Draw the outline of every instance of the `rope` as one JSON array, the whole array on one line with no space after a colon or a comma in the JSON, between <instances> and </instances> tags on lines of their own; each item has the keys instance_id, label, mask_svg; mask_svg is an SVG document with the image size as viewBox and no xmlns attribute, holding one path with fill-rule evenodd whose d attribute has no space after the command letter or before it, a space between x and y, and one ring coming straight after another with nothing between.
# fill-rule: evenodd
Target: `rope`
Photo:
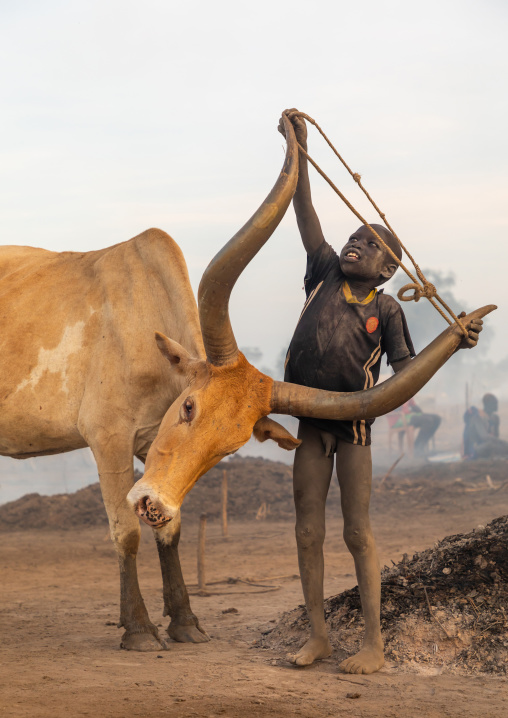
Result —
<instances>
[{"instance_id":1,"label":"rope","mask_svg":"<svg viewBox=\"0 0 508 718\"><path fill-rule=\"evenodd\" d=\"M298 142L299 150L307 159L355 215L373 234L392 258L403 270L412 281L399 290L397 296L402 301L419 301L421 297L425 297L445 320L450 326L452 322L435 301L440 303L460 329L463 335L469 340L467 330L453 311L439 295L435 286L426 279L422 271L408 250L397 235L382 212L361 182L361 174L353 172L314 119L302 112L295 111L287 113L288 118L297 116L303 118L316 127L319 132L365 195L384 223L393 235L413 265L418 279L413 274L396 255L393 251L354 207ZM413 294L407 296L406 292L413 290Z\"/></svg>"}]
</instances>

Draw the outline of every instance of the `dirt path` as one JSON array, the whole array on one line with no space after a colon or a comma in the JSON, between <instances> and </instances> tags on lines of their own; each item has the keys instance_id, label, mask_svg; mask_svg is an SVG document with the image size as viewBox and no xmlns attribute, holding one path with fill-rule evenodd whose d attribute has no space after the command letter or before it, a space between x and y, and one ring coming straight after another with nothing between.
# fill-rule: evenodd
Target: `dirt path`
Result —
<instances>
[{"instance_id":1,"label":"dirt path","mask_svg":"<svg viewBox=\"0 0 508 718\"><path fill-rule=\"evenodd\" d=\"M244 583L210 587L225 594L192 598L193 608L214 640L199 646L172 643L169 651L152 654L127 653L118 649L121 632L114 625L118 617L118 579L115 555L103 526L73 531L34 531L3 533L1 562L2 590L0 665L0 716L22 717L101 716L105 717L148 716L152 718L190 716L306 716L314 718L343 715L352 718L424 716L430 718L448 716L497 718L508 714L507 682L496 678L452 676L427 668L427 673L411 674L393 663L372 676L346 676L337 672L337 656L306 669L291 668L282 655L253 645L280 614L302 602L299 580L290 577L266 582L281 586L277 591L255 594ZM230 526L230 539L223 540L217 523L208 524L207 575L208 581L237 577L258 579L297 574L292 522L235 521ZM374 512L374 525L383 564L425 548L446 535L468 530L508 511L507 493L495 497L484 494L477 503L429 507L409 507L405 510ZM352 563L342 544L340 520L333 518L327 538L326 595L337 593L355 584ZM151 533L144 532L139 562L141 586L153 621L164 626L160 575ZM196 581L196 524L186 523L182 540L182 565L189 585Z\"/></svg>"}]
</instances>

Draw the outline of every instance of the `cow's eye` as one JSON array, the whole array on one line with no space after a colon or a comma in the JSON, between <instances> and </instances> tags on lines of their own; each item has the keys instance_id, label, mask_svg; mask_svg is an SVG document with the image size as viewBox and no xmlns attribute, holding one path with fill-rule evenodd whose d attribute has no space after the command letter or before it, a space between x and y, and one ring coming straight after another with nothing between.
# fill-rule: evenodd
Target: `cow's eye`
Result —
<instances>
[{"instance_id":1,"label":"cow's eye","mask_svg":"<svg viewBox=\"0 0 508 718\"><path fill-rule=\"evenodd\" d=\"M188 397L182 404L180 413L183 421L190 422L194 418L195 412L195 407L194 403L192 399Z\"/></svg>"}]
</instances>

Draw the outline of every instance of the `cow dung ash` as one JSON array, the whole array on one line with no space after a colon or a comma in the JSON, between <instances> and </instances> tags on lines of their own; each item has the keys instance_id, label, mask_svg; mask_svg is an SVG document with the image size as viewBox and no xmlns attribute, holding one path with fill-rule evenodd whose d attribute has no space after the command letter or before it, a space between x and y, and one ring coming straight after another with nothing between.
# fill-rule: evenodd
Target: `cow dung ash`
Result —
<instances>
[{"instance_id":1,"label":"cow dung ash","mask_svg":"<svg viewBox=\"0 0 508 718\"><path fill-rule=\"evenodd\" d=\"M221 515L221 490L223 471L227 470L228 484L228 515L232 518L255 518L261 504L266 503L267 518L278 520L292 518L294 514L292 492L292 467L284 463L253 457L235 457L213 467L198 483L187 496L182 507L182 520L198 518L204 510L210 519L219 519ZM102 499L99 482L72 493L44 496L37 493L31 493L0 506L0 531L25 529L27 525L32 529L72 529L78 527L107 526L107 518ZM141 478L142 474L136 470L135 479Z\"/></svg>"},{"instance_id":2,"label":"cow dung ash","mask_svg":"<svg viewBox=\"0 0 508 718\"><path fill-rule=\"evenodd\" d=\"M382 597L381 620L387 659L396 663L400 669L417 671L428 670L444 670L455 673L484 673L504 675L508 673L508 516L503 516L469 533L449 536L438 542L434 548L417 553L410 560L405 554L402 561L390 568L385 567L382 572ZM325 600L325 617L333 648L350 655L360 650L364 627L358 589L356 587ZM262 637L259 643L262 647L294 652L307 639L309 626L304 605L284 614L274 629Z\"/></svg>"},{"instance_id":3,"label":"cow dung ash","mask_svg":"<svg viewBox=\"0 0 508 718\"><path fill-rule=\"evenodd\" d=\"M483 512L486 506L499 506L499 513L506 512L508 492L508 459L498 459L418 466L400 469L386 480L381 483L382 475L374 478L371 502L371 516L381 515L383 519L396 521L401 511L415 511L422 518L426 512L445 513L448 505ZM221 519L221 489L223 472L226 471L228 479L228 516L232 519L254 519L260 508L264 508L263 517L269 520L294 520L294 508L292 482L292 467L284 463L256 457L241 457L235 455L213 467L194 487L184 500L182 514L184 522L198 520L201 513L206 512L210 521ZM48 496L32 493L0 506L0 531L25 529L28 525L31 529L71 529L79 527L107 526L107 519L98 482L70 494L60 494ZM340 494L336 480L332 481L327 500L327 511L330 516L340 516ZM136 480L142 475L136 471Z\"/></svg>"},{"instance_id":4,"label":"cow dung ash","mask_svg":"<svg viewBox=\"0 0 508 718\"><path fill-rule=\"evenodd\" d=\"M95 483L71 494L58 494L50 496L43 496L37 493L26 494L19 499L12 501L0 506L0 531L34 529L72 529L78 527L107 526L107 519L99 483Z\"/></svg>"}]
</instances>

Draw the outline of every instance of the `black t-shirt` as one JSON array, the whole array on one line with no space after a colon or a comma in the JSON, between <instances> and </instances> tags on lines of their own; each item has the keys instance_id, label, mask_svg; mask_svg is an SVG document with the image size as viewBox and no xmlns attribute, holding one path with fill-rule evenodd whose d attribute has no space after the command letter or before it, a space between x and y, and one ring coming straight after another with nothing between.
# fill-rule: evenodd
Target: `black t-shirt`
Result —
<instances>
[{"instance_id":1,"label":"black t-shirt","mask_svg":"<svg viewBox=\"0 0 508 718\"><path fill-rule=\"evenodd\" d=\"M381 291L373 290L365 300L359 303L352 294L340 266L338 256L328 243L323 242L313 255L308 256L305 280L306 301L290 344L286 360L285 381L331 391L347 392L373 388L379 377L381 357L386 352L389 363L397 362L415 354L402 308L395 299ZM371 444L370 427L374 420L343 421L325 420L301 417L301 419L350 443L364 445Z\"/></svg>"}]
</instances>

